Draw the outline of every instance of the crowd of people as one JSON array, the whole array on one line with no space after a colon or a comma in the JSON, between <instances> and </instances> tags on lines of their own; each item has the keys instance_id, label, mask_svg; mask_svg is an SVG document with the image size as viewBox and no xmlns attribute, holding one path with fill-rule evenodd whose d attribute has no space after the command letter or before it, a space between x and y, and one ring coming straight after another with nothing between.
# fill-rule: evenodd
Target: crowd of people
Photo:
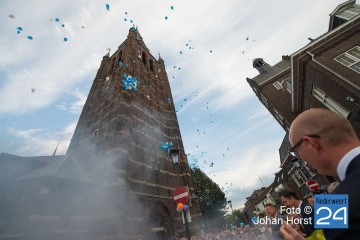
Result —
<instances>
[{"instance_id":1,"label":"crowd of people","mask_svg":"<svg viewBox=\"0 0 360 240\"><path fill-rule=\"evenodd\" d=\"M195 235L191 237L191 240L276 240L272 234L272 230L270 226L252 225L246 225L244 226L236 227L229 229L215 232L203 233L205 232L200 232ZM180 238L180 240L184 240L187 238Z\"/></svg>"}]
</instances>

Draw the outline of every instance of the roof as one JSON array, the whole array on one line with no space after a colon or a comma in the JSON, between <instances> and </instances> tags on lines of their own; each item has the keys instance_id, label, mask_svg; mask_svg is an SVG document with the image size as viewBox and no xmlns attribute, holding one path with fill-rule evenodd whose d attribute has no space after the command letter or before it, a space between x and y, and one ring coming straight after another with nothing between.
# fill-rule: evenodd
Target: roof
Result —
<instances>
[{"instance_id":1,"label":"roof","mask_svg":"<svg viewBox=\"0 0 360 240\"><path fill-rule=\"evenodd\" d=\"M89 178L85 173L81 166L76 159L69 155L65 155L60 158L53 161L19 178L20 179L36 178L37 177L50 176L69 179L78 181L87 182L91 182Z\"/></svg>"},{"instance_id":2,"label":"roof","mask_svg":"<svg viewBox=\"0 0 360 240\"><path fill-rule=\"evenodd\" d=\"M0 153L0 183L15 180L22 179L26 179L45 176L50 176L63 178L75 180L85 182L90 182L90 180L84 172L79 164L76 159L68 155L43 156L39 156L25 157L4 153Z\"/></svg>"},{"instance_id":3,"label":"roof","mask_svg":"<svg viewBox=\"0 0 360 240\"><path fill-rule=\"evenodd\" d=\"M269 80L273 77L282 72L285 70L290 68L290 61L286 58L283 57L283 60L272 66L272 71L269 72L264 74L260 74L250 80L254 81L257 85L259 85L263 84Z\"/></svg>"}]
</instances>

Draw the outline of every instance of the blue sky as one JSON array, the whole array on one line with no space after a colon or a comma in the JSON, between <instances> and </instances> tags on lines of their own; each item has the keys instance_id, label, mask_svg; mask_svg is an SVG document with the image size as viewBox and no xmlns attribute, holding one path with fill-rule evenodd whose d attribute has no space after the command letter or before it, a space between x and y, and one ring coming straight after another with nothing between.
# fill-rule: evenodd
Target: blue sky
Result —
<instances>
[{"instance_id":1,"label":"blue sky","mask_svg":"<svg viewBox=\"0 0 360 240\"><path fill-rule=\"evenodd\" d=\"M272 181L280 165L278 150L285 133L276 121L260 103L246 81L246 76L251 78L259 74L252 66L252 59L261 57L272 66L280 61L282 55L289 55L308 43L308 37L315 38L326 32L328 28L329 15L342 0L306 0L298 1L276 0L267 1L227 0L192 1L188 0L106 0L61 0L10 1L0 0L0 151L23 156L51 155L59 143L58 154L65 154L98 67L108 47L112 54L126 38L132 21L138 28L147 46L156 58L159 54L164 59L173 94L184 145L190 163L196 162L213 180L226 190L228 199L233 201L233 208L240 208L252 191L262 186L261 179L267 187ZM17 35L17 27L22 27L22 31ZM110 10L106 11L106 4L110 4ZM28 36L34 37L29 41Z\"/></svg>"}]
</instances>

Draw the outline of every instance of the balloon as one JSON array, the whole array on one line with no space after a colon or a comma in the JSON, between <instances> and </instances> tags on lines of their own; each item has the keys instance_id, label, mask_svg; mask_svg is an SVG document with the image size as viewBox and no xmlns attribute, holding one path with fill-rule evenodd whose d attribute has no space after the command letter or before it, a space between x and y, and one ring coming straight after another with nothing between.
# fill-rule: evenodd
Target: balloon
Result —
<instances>
[{"instance_id":1,"label":"balloon","mask_svg":"<svg viewBox=\"0 0 360 240\"><path fill-rule=\"evenodd\" d=\"M12 18L14 19L16 17L12 14L11 14L7 17Z\"/></svg>"},{"instance_id":2,"label":"balloon","mask_svg":"<svg viewBox=\"0 0 360 240\"><path fill-rule=\"evenodd\" d=\"M124 21L127 21L127 18L124 18Z\"/></svg>"},{"instance_id":3,"label":"balloon","mask_svg":"<svg viewBox=\"0 0 360 240\"><path fill-rule=\"evenodd\" d=\"M174 10L174 8L175 7L171 6L171 10Z\"/></svg>"},{"instance_id":4,"label":"balloon","mask_svg":"<svg viewBox=\"0 0 360 240\"><path fill-rule=\"evenodd\" d=\"M64 40L64 42L68 41L68 38L65 37Z\"/></svg>"},{"instance_id":5,"label":"balloon","mask_svg":"<svg viewBox=\"0 0 360 240\"><path fill-rule=\"evenodd\" d=\"M30 40L33 40L33 37L32 36L28 36L26 37Z\"/></svg>"},{"instance_id":6,"label":"balloon","mask_svg":"<svg viewBox=\"0 0 360 240\"><path fill-rule=\"evenodd\" d=\"M106 8L108 12L110 9L110 5L108 4L106 4Z\"/></svg>"},{"instance_id":7,"label":"balloon","mask_svg":"<svg viewBox=\"0 0 360 240\"><path fill-rule=\"evenodd\" d=\"M21 33L19 32L21 31L17 31L17 34Z\"/></svg>"},{"instance_id":8,"label":"balloon","mask_svg":"<svg viewBox=\"0 0 360 240\"><path fill-rule=\"evenodd\" d=\"M189 210L189 206L188 205L184 205L183 209L184 211L188 211Z\"/></svg>"},{"instance_id":9,"label":"balloon","mask_svg":"<svg viewBox=\"0 0 360 240\"><path fill-rule=\"evenodd\" d=\"M63 25L62 23L62 27L65 27L64 23Z\"/></svg>"},{"instance_id":10,"label":"balloon","mask_svg":"<svg viewBox=\"0 0 360 240\"><path fill-rule=\"evenodd\" d=\"M31 91L33 93L34 93L36 89L32 88Z\"/></svg>"},{"instance_id":11,"label":"balloon","mask_svg":"<svg viewBox=\"0 0 360 240\"><path fill-rule=\"evenodd\" d=\"M21 27L16 28L20 31L24 30L21 28L23 27Z\"/></svg>"},{"instance_id":12,"label":"balloon","mask_svg":"<svg viewBox=\"0 0 360 240\"><path fill-rule=\"evenodd\" d=\"M177 210L178 208L181 212L184 208L184 205L181 203L180 202L177 206Z\"/></svg>"},{"instance_id":13,"label":"balloon","mask_svg":"<svg viewBox=\"0 0 360 240\"><path fill-rule=\"evenodd\" d=\"M165 20L168 20L168 18L169 17L165 16Z\"/></svg>"},{"instance_id":14,"label":"balloon","mask_svg":"<svg viewBox=\"0 0 360 240\"><path fill-rule=\"evenodd\" d=\"M55 21L59 22L59 18L55 18Z\"/></svg>"}]
</instances>

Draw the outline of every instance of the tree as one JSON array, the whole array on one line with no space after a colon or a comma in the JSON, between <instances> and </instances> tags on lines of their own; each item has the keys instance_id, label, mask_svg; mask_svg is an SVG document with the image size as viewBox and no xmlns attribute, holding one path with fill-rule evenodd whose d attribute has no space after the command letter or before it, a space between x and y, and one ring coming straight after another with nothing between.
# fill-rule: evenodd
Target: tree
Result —
<instances>
[{"instance_id":1,"label":"tree","mask_svg":"<svg viewBox=\"0 0 360 240\"><path fill-rule=\"evenodd\" d=\"M205 225L208 230L214 230L218 228L222 228L224 225L224 220L225 208L227 203L226 201L225 194L218 185L207 176L200 168L194 166L190 169L192 177L195 192L199 199L201 209L203 218Z\"/></svg>"},{"instance_id":2,"label":"tree","mask_svg":"<svg viewBox=\"0 0 360 240\"><path fill-rule=\"evenodd\" d=\"M241 210L237 209L235 209L232 213L226 216L226 220L227 226L235 226L239 227L240 225L240 223L247 223L246 217L242 214Z\"/></svg>"}]
</instances>

